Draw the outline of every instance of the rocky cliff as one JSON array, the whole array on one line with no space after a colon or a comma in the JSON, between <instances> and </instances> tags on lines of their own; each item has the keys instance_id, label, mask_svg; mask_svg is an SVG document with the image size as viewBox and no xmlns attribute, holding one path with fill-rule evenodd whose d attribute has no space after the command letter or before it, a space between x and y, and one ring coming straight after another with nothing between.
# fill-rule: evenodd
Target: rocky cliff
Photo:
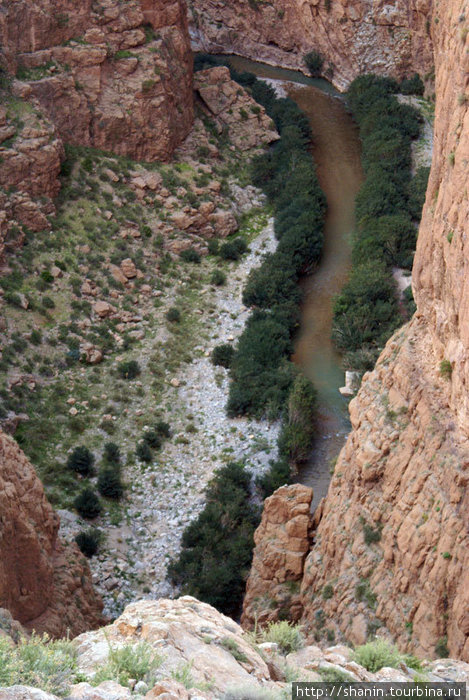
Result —
<instances>
[{"instance_id":1,"label":"rocky cliff","mask_svg":"<svg viewBox=\"0 0 469 700\"><path fill-rule=\"evenodd\" d=\"M144 160L167 159L189 132L193 119L192 76L192 59L189 44L185 6L182 0L133 0L124 4L116 0L85 0L78 9L75 2L45 0L32 4L26 0L0 3L0 42L2 46L4 62L23 84L22 97L36 97L66 143L89 146Z\"/></svg>"},{"instance_id":2,"label":"rocky cliff","mask_svg":"<svg viewBox=\"0 0 469 700\"><path fill-rule=\"evenodd\" d=\"M15 442L4 434L0 432L0 606L9 610L15 619L22 623L24 627L42 632L46 631L54 636L65 636L68 630L73 636L102 623L100 600L93 591L88 563L76 545L64 546L58 537L59 519L46 499L43 488L33 468Z\"/></svg>"},{"instance_id":3,"label":"rocky cliff","mask_svg":"<svg viewBox=\"0 0 469 700\"><path fill-rule=\"evenodd\" d=\"M469 533L468 504L469 460L467 387L469 366L467 263L468 255L466 236L469 208L465 183L468 158L467 55L467 19L461 8L452 3L436 8L432 19L436 72L435 153L414 266L413 284L418 310L412 322L394 335L384 350L374 371L364 377L362 388L350 406L353 431L339 457L315 535L315 542L306 560L301 588L303 619L312 635L320 634L323 620L351 641L360 642L381 627L384 634L389 633L405 649L430 656L448 648L449 654L469 660Z\"/></svg>"},{"instance_id":4,"label":"rocky cliff","mask_svg":"<svg viewBox=\"0 0 469 700\"><path fill-rule=\"evenodd\" d=\"M324 72L339 88L343 88L360 73L372 71L381 74L392 74L400 77L416 70L423 75L430 71L433 63L430 37L432 0L397 0L391 3L386 0L277 0L268 3L257 0L242 0L236 3L227 3L223 0L190 0L191 32L194 45L202 51L232 53L284 67L304 69L303 56L312 50L319 51L325 59Z\"/></svg>"}]
</instances>

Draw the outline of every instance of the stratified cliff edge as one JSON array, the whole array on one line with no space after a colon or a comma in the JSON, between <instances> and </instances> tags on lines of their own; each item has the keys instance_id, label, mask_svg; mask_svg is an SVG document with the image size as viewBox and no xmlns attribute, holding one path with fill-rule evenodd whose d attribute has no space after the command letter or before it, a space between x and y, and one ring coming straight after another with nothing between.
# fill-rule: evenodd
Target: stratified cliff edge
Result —
<instances>
[{"instance_id":1,"label":"stratified cliff edge","mask_svg":"<svg viewBox=\"0 0 469 700\"><path fill-rule=\"evenodd\" d=\"M463 3L445 3L434 10L432 22L436 75L435 153L414 266L413 284L418 310L412 322L398 331L388 343L373 372L365 375L361 390L350 406L353 430L337 462L327 498L322 506L314 544L306 560L301 587L303 619L312 634L320 635L324 622L353 642L361 642L380 627L391 634L401 648L432 656L447 648L451 656L469 660L469 483L468 400L469 300L466 234L469 208L466 184L468 157L468 82L467 23ZM247 599L245 611L254 603Z\"/></svg>"},{"instance_id":2,"label":"stratified cliff edge","mask_svg":"<svg viewBox=\"0 0 469 700\"><path fill-rule=\"evenodd\" d=\"M102 624L101 601L92 588L90 571L87 561L76 545L64 545L58 537L59 519L46 499L42 485L30 463L13 439L0 432L0 607L7 608L15 619L21 622L26 628L48 633L56 637L64 636L69 632L73 636Z\"/></svg>"},{"instance_id":3,"label":"stratified cliff edge","mask_svg":"<svg viewBox=\"0 0 469 700\"><path fill-rule=\"evenodd\" d=\"M15 3L0 2L0 40L5 64L25 85L20 89L23 97L36 97L66 143L99 148L142 160L167 159L188 134L193 122L192 67L185 6L182 0L132 0L123 4L115 0L87 0L78 4L70 0L29 2L21 0Z\"/></svg>"},{"instance_id":4,"label":"stratified cliff edge","mask_svg":"<svg viewBox=\"0 0 469 700\"><path fill-rule=\"evenodd\" d=\"M277 0L267 3L256 0L241 0L235 3L228 3L223 0L190 0L191 34L195 46L202 51L233 53L280 66L304 69L303 55L312 50L319 51L325 59L324 68L332 67L332 81L341 89L360 73L373 72L400 77L415 70L425 75L432 68L432 57L429 15L433 0L396 0L392 3L386 0Z\"/></svg>"}]
</instances>

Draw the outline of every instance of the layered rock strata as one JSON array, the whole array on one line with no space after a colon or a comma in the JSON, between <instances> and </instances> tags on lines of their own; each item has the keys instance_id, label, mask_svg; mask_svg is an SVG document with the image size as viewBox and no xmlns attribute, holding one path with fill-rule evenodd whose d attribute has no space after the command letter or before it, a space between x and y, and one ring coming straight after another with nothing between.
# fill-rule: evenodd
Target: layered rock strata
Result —
<instances>
[{"instance_id":1,"label":"layered rock strata","mask_svg":"<svg viewBox=\"0 0 469 700\"><path fill-rule=\"evenodd\" d=\"M342 89L359 73L370 72L402 76L417 71L423 75L431 70L433 61L430 36L432 0L397 0L391 3L385 0L277 0L267 3L256 0L242 0L236 3L227 3L221 0L190 0L191 34L196 49L217 53L233 53L276 65L304 70L303 56L314 49L324 57L323 74Z\"/></svg>"},{"instance_id":2,"label":"layered rock strata","mask_svg":"<svg viewBox=\"0 0 469 700\"><path fill-rule=\"evenodd\" d=\"M85 0L78 9L75 2L63 0L59 3L43 0L33 5L25 0L13 3L1 2L0 38L7 67L24 83L23 95L36 97L66 143L95 147L141 160L168 159L190 130L193 121L192 64L185 8L182 0L167 2L160 0L132 0L123 4L115 0Z\"/></svg>"}]
</instances>

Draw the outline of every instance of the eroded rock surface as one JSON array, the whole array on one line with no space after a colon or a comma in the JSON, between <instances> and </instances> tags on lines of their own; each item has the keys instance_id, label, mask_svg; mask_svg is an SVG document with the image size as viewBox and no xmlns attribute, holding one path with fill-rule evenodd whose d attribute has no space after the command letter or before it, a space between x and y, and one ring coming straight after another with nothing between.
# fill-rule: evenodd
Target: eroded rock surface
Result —
<instances>
[{"instance_id":1,"label":"eroded rock surface","mask_svg":"<svg viewBox=\"0 0 469 700\"><path fill-rule=\"evenodd\" d=\"M46 499L43 488L32 466L12 438L0 432L0 606L9 610L13 617L29 630L46 631L56 637L66 635L68 630L72 636L102 623L101 611L102 605L91 584L91 577L87 561L75 544L64 546L57 536L59 519Z\"/></svg>"}]
</instances>

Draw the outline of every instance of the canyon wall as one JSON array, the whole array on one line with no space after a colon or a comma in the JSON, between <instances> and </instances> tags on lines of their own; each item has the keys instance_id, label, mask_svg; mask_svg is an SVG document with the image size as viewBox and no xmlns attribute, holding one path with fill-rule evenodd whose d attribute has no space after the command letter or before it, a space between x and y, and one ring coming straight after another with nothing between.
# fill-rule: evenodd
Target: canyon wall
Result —
<instances>
[{"instance_id":1,"label":"canyon wall","mask_svg":"<svg viewBox=\"0 0 469 700\"><path fill-rule=\"evenodd\" d=\"M360 392L350 405L352 431L337 463L326 500L322 503L313 545L305 561L301 587L302 619L310 635L320 639L327 622L330 635L338 633L358 644L377 631L391 635L402 649L429 656L447 651L453 656L469 660L469 418L468 414L469 332L468 244L466 240L469 210L466 184L469 150L467 22L463 2L441 4L431 17L436 71L435 151L413 272L413 286L418 310L410 324L399 330L386 345L374 371L365 375Z\"/></svg>"},{"instance_id":2,"label":"canyon wall","mask_svg":"<svg viewBox=\"0 0 469 700\"><path fill-rule=\"evenodd\" d=\"M13 439L0 432L0 608L5 608L26 628L48 633L56 637L63 636L69 632L73 636L104 623L101 614L102 604L92 587L90 570L86 559L75 544L66 546L58 537L59 519L46 499L43 488L32 466Z\"/></svg>"},{"instance_id":3,"label":"canyon wall","mask_svg":"<svg viewBox=\"0 0 469 700\"><path fill-rule=\"evenodd\" d=\"M274 0L270 3L259 0L240 0L236 3L228 3L223 0L190 0L191 34L194 46L200 51L231 53L289 68L304 69L303 56L312 50L319 51L325 59L324 72L341 90L360 73L371 72L401 77L416 71L424 75L431 71L433 62L430 33L431 28L430 13L433 0L307 0Z\"/></svg>"},{"instance_id":4,"label":"canyon wall","mask_svg":"<svg viewBox=\"0 0 469 700\"><path fill-rule=\"evenodd\" d=\"M132 0L123 4L116 0L87 0L78 6L70 0L29 2L21 0L15 3L0 1L0 37L4 65L22 82L21 97L37 99L65 142L107 150L136 159L149 161L167 159L188 134L193 122L192 65L185 6L182 0Z\"/></svg>"}]
</instances>

